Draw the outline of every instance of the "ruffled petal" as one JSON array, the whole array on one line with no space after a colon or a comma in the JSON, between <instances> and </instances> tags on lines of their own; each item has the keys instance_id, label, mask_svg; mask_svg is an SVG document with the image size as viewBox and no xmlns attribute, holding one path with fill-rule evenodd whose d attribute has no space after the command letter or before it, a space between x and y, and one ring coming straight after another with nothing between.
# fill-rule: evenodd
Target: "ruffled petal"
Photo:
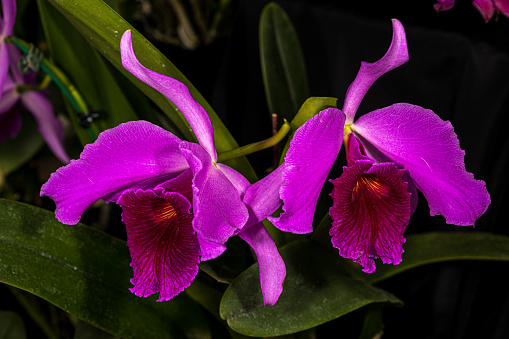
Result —
<instances>
[{"instance_id":1,"label":"ruffled petal","mask_svg":"<svg viewBox=\"0 0 509 339\"><path fill-rule=\"evenodd\" d=\"M188 89L183 83L175 79L150 70L144 67L137 59L132 46L131 31L127 30L122 37L120 47L122 63L125 69L142 81L155 89L167 97L182 113L190 125L196 136L199 142L209 154L213 161L217 160L216 150L215 150L212 124L205 109L197 102L193 98Z\"/></svg>"},{"instance_id":2,"label":"ruffled petal","mask_svg":"<svg viewBox=\"0 0 509 339\"><path fill-rule=\"evenodd\" d=\"M40 93L32 91L27 91L20 97L23 104L34 116L37 122L39 131L49 147L58 159L64 163L69 163L69 158L64 148L64 136L62 124L54 115L53 107L47 98L46 98Z\"/></svg>"},{"instance_id":3,"label":"ruffled petal","mask_svg":"<svg viewBox=\"0 0 509 339\"><path fill-rule=\"evenodd\" d=\"M379 61L372 63L362 62L360 69L356 77L348 89L346 95L342 112L346 115L346 125L351 124L354 120L355 115L360 104L365 95L374 82L382 75L400 66L409 60L407 44L405 32L402 24L397 19L392 19L393 31L393 35L391 44L385 55Z\"/></svg>"},{"instance_id":4,"label":"ruffled petal","mask_svg":"<svg viewBox=\"0 0 509 339\"><path fill-rule=\"evenodd\" d=\"M331 196L333 200L333 204L330 210L330 214L333 221L330 232L333 246L339 249L339 254L361 264L364 272L371 273L376 269L373 258L380 258L385 263L400 264L403 251L402 245L405 241L403 234L410 217L410 195L407 190L407 185L402 181L403 170L399 170L395 165L390 163L374 164L374 160L359 160L349 167L344 167L343 175L332 182L334 186Z\"/></svg>"},{"instance_id":5,"label":"ruffled petal","mask_svg":"<svg viewBox=\"0 0 509 339\"><path fill-rule=\"evenodd\" d=\"M473 4L482 16L485 22L486 23L490 21L493 16L495 11L494 2L495 1L489 0L473 0L472 4Z\"/></svg>"},{"instance_id":6,"label":"ruffled petal","mask_svg":"<svg viewBox=\"0 0 509 339\"><path fill-rule=\"evenodd\" d=\"M424 195L428 201L431 215L443 214L448 224L463 225L472 225L487 209L490 203L490 196L483 181L475 180L473 174L466 171L464 161L464 151L460 149L459 142L450 122L441 120L435 113L422 107L401 103L389 107L374 111L361 117L351 126L353 131L360 137L365 146L369 143L397 164L408 171L416 186Z\"/></svg>"},{"instance_id":7,"label":"ruffled petal","mask_svg":"<svg viewBox=\"0 0 509 339\"><path fill-rule=\"evenodd\" d=\"M246 224L246 228L247 228L260 222L276 211L280 206L282 202L281 198L279 196L279 192L283 179L283 174L286 168L286 164L284 161L278 168L267 176L255 183L251 185L247 188L243 198L243 201L247 206L249 213L249 218Z\"/></svg>"},{"instance_id":8,"label":"ruffled petal","mask_svg":"<svg viewBox=\"0 0 509 339\"><path fill-rule=\"evenodd\" d=\"M433 5L435 10L438 12L439 12L452 9L454 7L455 3L455 1L453 0L438 0L436 1L438 2Z\"/></svg>"},{"instance_id":9,"label":"ruffled petal","mask_svg":"<svg viewBox=\"0 0 509 339\"><path fill-rule=\"evenodd\" d=\"M15 21L16 13L16 0L2 0L2 14L3 12L0 40L2 40L1 38L10 36L12 33Z\"/></svg>"},{"instance_id":10,"label":"ruffled petal","mask_svg":"<svg viewBox=\"0 0 509 339\"><path fill-rule=\"evenodd\" d=\"M127 244L131 254L134 276L131 283L135 286L129 290L139 297L146 297L155 293L159 293L159 301L170 300L190 285L198 272L199 254L199 247L197 237L192 227L192 215L189 211L192 206L183 195L173 192L165 192L161 189L158 191L128 190L124 192L117 202L123 208L122 219L126 225L127 235Z\"/></svg>"},{"instance_id":11,"label":"ruffled petal","mask_svg":"<svg viewBox=\"0 0 509 339\"><path fill-rule=\"evenodd\" d=\"M189 164L190 167L193 172L193 212L194 216L193 227L204 239L213 243L223 244L234 234L237 229L241 229L245 224L248 218L248 214L247 209L242 202L238 191L221 170L217 168L204 148L197 144L183 141L180 147Z\"/></svg>"},{"instance_id":12,"label":"ruffled petal","mask_svg":"<svg viewBox=\"0 0 509 339\"><path fill-rule=\"evenodd\" d=\"M283 289L283 284L286 274L286 268L284 262L279 253L275 243L261 222L254 226L240 233L239 236L251 246L256 255L259 267L260 282L264 305L274 305L277 301Z\"/></svg>"},{"instance_id":13,"label":"ruffled petal","mask_svg":"<svg viewBox=\"0 0 509 339\"><path fill-rule=\"evenodd\" d=\"M285 168L282 175L283 181L280 190L280 197L284 203L283 211L279 217L270 217L268 218L279 230L295 233L307 233L313 230L312 225L314 213L319 194L330 170L340 150L342 144L345 116L339 109L330 108L320 112L308 121L297 130L292 140L291 145L285 157Z\"/></svg>"},{"instance_id":14,"label":"ruffled petal","mask_svg":"<svg viewBox=\"0 0 509 339\"><path fill-rule=\"evenodd\" d=\"M76 224L87 207L99 199L116 202L122 192L128 189L149 189L178 175L189 167L178 146L181 140L169 132L146 121L135 121L122 124L112 129L104 131L93 144L86 145L79 160L71 160L70 164L58 169L41 188L41 196L47 196L53 199L56 204L55 214L58 220L66 224Z\"/></svg>"}]
</instances>

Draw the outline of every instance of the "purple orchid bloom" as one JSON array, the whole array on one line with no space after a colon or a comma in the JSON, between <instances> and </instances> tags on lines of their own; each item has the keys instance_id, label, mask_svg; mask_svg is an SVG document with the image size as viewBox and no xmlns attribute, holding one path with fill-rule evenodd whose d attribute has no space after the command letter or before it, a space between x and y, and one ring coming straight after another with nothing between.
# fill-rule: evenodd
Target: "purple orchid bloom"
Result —
<instances>
[{"instance_id":1,"label":"purple orchid bloom","mask_svg":"<svg viewBox=\"0 0 509 339\"><path fill-rule=\"evenodd\" d=\"M16 4L15 0L2 0L2 12L3 16L0 19L0 100L2 96L2 90L4 87L6 80L8 76L9 60L9 54L7 48L7 43L5 42L5 38L10 36L12 33L14 25L16 13Z\"/></svg>"},{"instance_id":2,"label":"purple orchid bloom","mask_svg":"<svg viewBox=\"0 0 509 339\"><path fill-rule=\"evenodd\" d=\"M283 203L283 213L278 217L270 218L276 227L283 229L300 229L303 233L312 231L312 216L321 188L337 156L344 136L347 158L347 164L340 178L333 181L331 217L333 221L330 233L334 247L338 248L340 255L361 264L368 273L375 271L374 258L380 258L385 263L398 264L401 260L404 230L417 204L417 188L421 191L428 201L431 215L444 215L448 224L463 225L472 225L486 210L491 200L483 181L475 180L472 174L465 170L464 153L450 123L442 120L430 110L406 103L400 103L365 114L354 122L355 114L364 96L373 83L382 75L408 61L408 52L404 28L399 21L393 20L393 39L387 53L376 63L362 62L359 72L347 91L342 111L332 108L322 111L297 130L285 159L286 167L280 192ZM305 197L305 201L298 201L296 192Z\"/></svg>"},{"instance_id":3,"label":"purple orchid bloom","mask_svg":"<svg viewBox=\"0 0 509 339\"><path fill-rule=\"evenodd\" d=\"M21 118L20 113L22 105L32 113L38 125L39 131L49 147L58 159L64 163L69 163L69 158L63 146L64 137L62 124L55 116L52 105L43 93L34 90L30 90L27 85L35 84L35 73L21 74L16 65L16 61L20 56L19 51L13 46L6 46L8 53L8 60L4 60L10 62L10 67L14 82L8 74L4 79L4 84L0 101L0 143L8 137L14 138L19 131L21 126Z\"/></svg>"},{"instance_id":4,"label":"purple orchid bloom","mask_svg":"<svg viewBox=\"0 0 509 339\"><path fill-rule=\"evenodd\" d=\"M486 23L490 21L496 11L497 11L508 17L509 17L509 0L473 0L472 5L474 5L479 12L482 16ZM448 10L453 8L455 1L453 0L438 0L434 7L437 12Z\"/></svg>"},{"instance_id":5,"label":"purple orchid bloom","mask_svg":"<svg viewBox=\"0 0 509 339\"><path fill-rule=\"evenodd\" d=\"M181 140L170 132L145 121L128 122L101 133L94 143L86 146L79 159L57 170L42 187L41 195L51 197L56 203L56 218L65 224L76 224L87 207L99 199L119 204L123 208L122 218L127 228L127 242L131 255L134 274L131 291L136 295L144 297L159 292L159 301L169 300L189 286L197 274L199 262L216 258L226 249L225 241L237 234L252 247L258 259L261 285L264 303L272 305L278 300L287 270L275 244L261 222L278 208L282 202L277 195L284 166L252 186L243 175L228 166L218 163L211 121L202 106L194 100L186 86L177 80L150 70L141 65L134 54L130 31L125 31L121 41L121 57L124 67L139 79L163 94L180 110L189 123L197 138L198 144Z\"/></svg>"}]
</instances>

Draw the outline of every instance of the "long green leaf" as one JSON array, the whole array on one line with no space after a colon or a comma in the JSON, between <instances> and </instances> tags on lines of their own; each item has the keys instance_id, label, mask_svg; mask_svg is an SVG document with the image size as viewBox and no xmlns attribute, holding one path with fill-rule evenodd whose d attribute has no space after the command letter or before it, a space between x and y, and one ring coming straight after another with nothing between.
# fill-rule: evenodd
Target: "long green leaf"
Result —
<instances>
[{"instance_id":1,"label":"long green leaf","mask_svg":"<svg viewBox=\"0 0 509 339\"><path fill-rule=\"evenodd\" d=\"M201 309L183 293L168 302L157 303L155 296L144 299L135 296L129 291L132 272L129 253L125 242L112 237L100 231L84 225L69 226L59 223L51 212L28 205L8 200L0 199L0 279L5 283L28 291L45 299L64 310L97 327L122 338L169 338L182 337L184 332L187 336L200 337L208 337L208 328L207 321Z\"/></svg>"},{"instance_id":2,"label":"long green leaf","mask_svg":"<svg viewBox=\"0 0 509 339\"><path fill-rule=\"evenodd\" d=\"M240 333L251 336L274 336L288 334L312 328L369 304L389 302L400 306L400 301L388 292L352 278L343 273L336 256L332 256L314 241L295 241L282 248L280 252L286 264L287 274L284 284L284 290L275 306L263 306L259 282L258 265L253 265L243 273L229 286L224 295L221 303L220 312L222 318L227 320L231 328Z\"/></svg>"},{"instance_id":3,"label":"long green leaf","mask_svg":"<svg viewBox=\"0 0 509 339\"><path fill-rule=\"evenodd\" d=\"M184 83L189 89L194 99L201 104L208 113L214 127L215 145L219 153L238 147L238 145L212 108L196 89L168 59L116 12L100 0L75 1L61 0L47 0L61 12L86 39L89 43L130 80L144 92L165 113L188 140L196 140L187 122L175 106L160 93L143 83L133 76L122 67L119 48L121 35L130 28L132 32L134 49L139 60L146 67L157 72L170 76ZM238 170L252 182L256 180L256 175L244 156L243 157L231 160L226 163Z\"/></svg>"},{"instance_id":4,"label":"long green leaf","mask_svg":"<svg viewBox=\"0 0 509 339\"><path fill-rule=\"evenodd\" d=\"M399 265L384 265L378 264L375 272L371 274L360 274L359 278L370 283L375 283L386 279L410 269L429 264L447 261L462 260L480 260L509 261L509 237L490 233L473 231L474 232L434 232L412 235L407 236L407 240L403 246L405 251L402 256L403 260Z\"/></svg>"},{"instance_id":5,"label":"long green leaf","mask_svg":"<svg viewBox=\"0 0 509 339\"><path fill-rule=\"evenodd\" d=\"M278 5L274 3L270 3L264 9L261 16L259 30L261 64L266 96L270 113L275 113L291 122L301 105L309 95L308 82L306 74L304 58L301 49L297 35L290 20L282 8Z\"/></svg>"}]
</instances>

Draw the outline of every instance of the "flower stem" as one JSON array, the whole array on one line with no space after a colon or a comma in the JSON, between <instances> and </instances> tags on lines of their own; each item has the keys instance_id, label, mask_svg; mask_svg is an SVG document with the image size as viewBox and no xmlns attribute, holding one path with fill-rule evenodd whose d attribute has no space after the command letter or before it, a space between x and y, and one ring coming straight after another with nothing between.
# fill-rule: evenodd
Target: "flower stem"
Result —
<instances>
[{"instance_id":1,"label":"flower stem","mask_svg":"<svg viewBox=\"0 0 509 339\"><path fill-rule=\"evenodd\" d=\"M224 161L243 156L265 149L273 146L277 144L287 135L291 128L290 124L285 120L284 123L278 132L268 139L240 147L233 150L227 151L222 153L218 155L218 162L224 162Z\"/></svg>"},{"instance_id":2,"label":"flower stem","mask_svg":"<svg viewBox=\"0 0 509 339\"><path fill-rule=\"evenodd\" d=\"M85 113L89 112L89 109L85 101L79 92L63 72L46 58L43 58L40 65L41 69L51 78L69 100L76 112ZM27 54L29 53L30 45L21 39L13 36L5 39L8 42L15 44L23 53ZM91 129L87 127L87 129L93 140L95 140L95 136ZM47 82L46 78L44 82Z\"/></svg>"}]
</instances>

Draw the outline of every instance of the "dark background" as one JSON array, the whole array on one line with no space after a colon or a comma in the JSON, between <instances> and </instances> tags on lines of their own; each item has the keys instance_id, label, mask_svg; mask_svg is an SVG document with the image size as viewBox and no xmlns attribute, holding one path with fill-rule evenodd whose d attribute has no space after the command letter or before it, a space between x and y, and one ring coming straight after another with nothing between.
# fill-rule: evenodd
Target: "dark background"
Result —
<instances>
[{"instance_id":1,"label":"dark background","mask_svg":"<svg viewBox=\"0 0 509 339\"><path fill-rule=\"evenodd\" d=\"M305 57L311 95L337 97L340 109L347 89L354 78L362 61L374 62L384 55L391 42L392 28L390 19L397 18L406 28L410 58L409 62L381 77L370 89L359 108L358 115L399 102L405 102L431 109L443 119L451 121L459 138L461 147L466 151L466 168L478 179L485 180L493 201L486 214L477 221L475 228L446 225L443 216L430 217L427 203L421 194L419 206L407 229L407 234L431 231L469 231L508 234L507 218L508 162L509 147L506 118L509 114L509 19L501 15L486 24L470 1L458 1L451 11L436 13L432 1L276 1L287 12L297 31ZM466 261L435 264L412 270L378 284L406 302L404 308L388 308L384 310L385 338L509 338L509 297L505 272L509 267L508 263ZM258 24L262 8L268 1L242 1L235 13L231 35L196 51L167 50L167 56L191 81L211 104L241 145L259 140L261 132L265 138L271 134L270 117L265 100L258 48ZM357 312L320 327L318 333L319 337L357 338L362 324L362 312ZM271 164L269 154L261 152L249 158L260 176ZM339 172L330 175L337 178Z\"/></svg>"}]
</instances>

